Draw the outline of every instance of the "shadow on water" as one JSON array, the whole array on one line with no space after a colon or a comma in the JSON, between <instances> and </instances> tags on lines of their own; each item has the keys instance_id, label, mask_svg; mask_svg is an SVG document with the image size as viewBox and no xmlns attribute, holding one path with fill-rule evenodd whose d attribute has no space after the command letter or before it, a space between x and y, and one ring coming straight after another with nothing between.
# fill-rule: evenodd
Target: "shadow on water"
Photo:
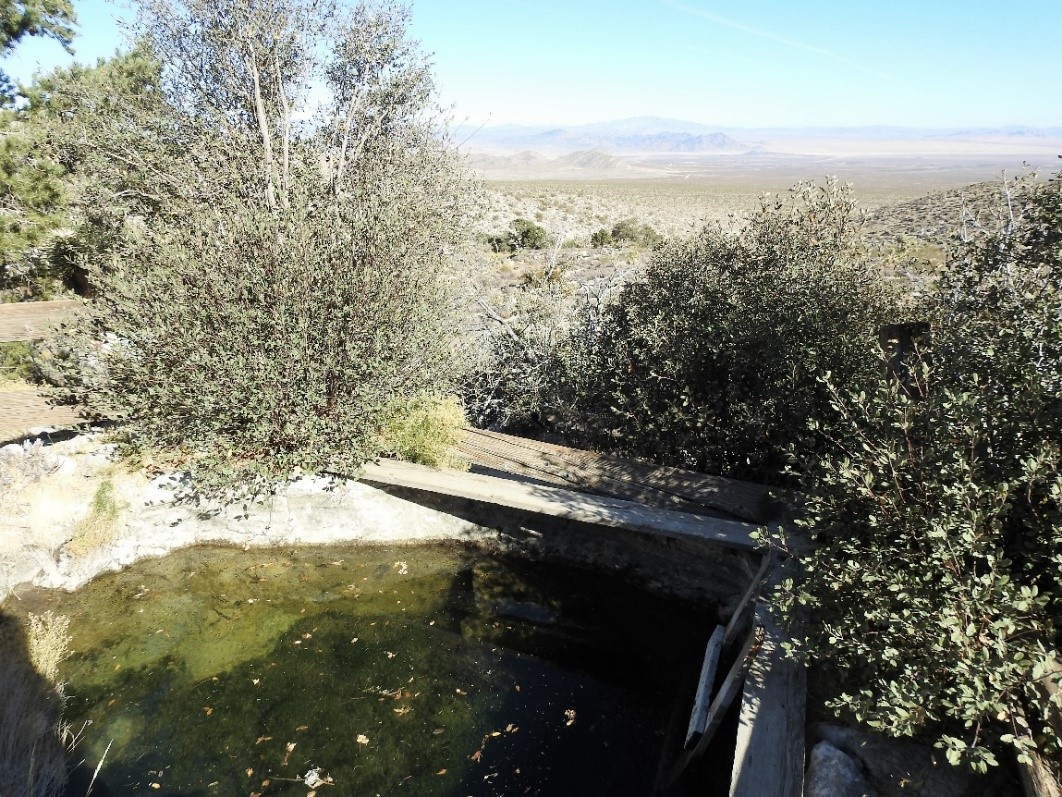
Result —
<instances>
[{"instance_id":1,"label":"shadow on water","mask_svg":"<svg viewBox=\"0 0 1062 797\"><path fill-rule=\"evenodd\" d=\"M27 611L48 608L70 615L75 654L65 665L71 721L91 722L85 736L94 762L112 744L93 794L205 797L216 795L306 795L317 776L335 783L318 787L318 795L644 795L650 793L665 729L680 686L714 622L714 611L651 596L613 578L568 567L538 566L450 546L405 549L339 548L243 553L229 549L200 549L171 555L98 580L77 595L37 594L22 601ZM81 797L87 773L83 770L68 795Z\"/></svg>"}]
</instances>

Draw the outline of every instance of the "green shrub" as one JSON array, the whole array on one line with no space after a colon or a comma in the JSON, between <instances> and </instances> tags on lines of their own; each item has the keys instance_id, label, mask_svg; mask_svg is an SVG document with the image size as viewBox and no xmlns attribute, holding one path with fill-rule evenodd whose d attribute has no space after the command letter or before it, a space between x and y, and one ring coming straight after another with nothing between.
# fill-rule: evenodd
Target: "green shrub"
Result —
<instances>
[{"instance_id":1,"label":"green shrub","mask_svg":"<svg viewBox=\"0 0 1062 797\"><path fill-rule=\"evenodd\" d=\"M468 463L462 461L452 453L452 447L461 441L467 422L462 405L452 396L443 397L429 394L419 395L394 401L382 413L381 450L404 460L433 467L467 469Z\"/></svg>"},{"instance_id":2,"label":"green shrub","mask_svg":"<svg viewBox=\"0 0 1062 797\"><path fill-rule=\"evenodd\" d=\"M800 186L787 198L763 207L737 236L709 226L692 239L664 243L654 251L644 274L624 287L616 300L582 326L552 369L558 376L543 404L570 408L557 423L570 438L660 462L768 482L780 481L788 447L806 440L806 418L820 416L829 407L829 394L818 378L829 371L844 384L866 384L877 376L879 367L870 344L878 324L895 319L897 303L861 258L856 243L856 212L849 195L832 184L825 187Z\"/></svg>"},{"instance_id":3,"label":"green shrub","mask_svg":"<svg viewBox=\"0 0 1062 797\"><path fill-rule=\"evenodd\" d=\"M601 228L591 234L590 243L592 247L597 248L608 246L612 244L613 238L611 231L605 228Z\"/></svg>"},{"instance_id":4,"label":"green shrub","mask_svg":"<svg viewBox=\"0 0 1062 797\"><path fill-rule=\"evenodd\" d=\"M19 341L19 342L0 343L0 382L34 382L39 380L39 371L34 362L34 349L32 343Z\"/></svg>"},{"instance_id":5,"label":"green shrub","mask_svg":"<svg viewBox=\"0 0 1062 797\"><path fill-rule=\"evenodd\" d=\"M661 241L661 237L649 224L641 224L634 217L617 222L612 228L610 237L615 244L636 244L641 246L650 247L655 245Z\"/></svg>"},{"instance_id":6,"label":"green shrub","mask_svg":"<svg viewBox=\"0 0 1062 797\"><path fill-rule=\"evenodd\" d=\"M803 524L818 544L802 564L803 578L786 583L780 596L785 610L812 609L802 646L830 675L823 680L837 686L831 705L844 716L894 735L927 734L936 738L952 762L965 761L981 771L996 762L995 752L1008 745L1022 755L1034 747L1057 749L1058 741L1046 716L1053 707L1042 689L1047 679L1058 681L1058 619L1062 614L1062 249L1062 189L1057 182L1032 192L1024 217L992 239L956 251L922 311L933 327L931 345L913 354L909 367L911 391L892 383L867 393L853 393L833 379L832 412L814 411L814 431L822 442L821 454L804 463L808 506Z\"/></svg>"},{"instance_id":7,"label":"green shrub","mask_svg":"<svg viewBox=\"0 0 1062 797\"><path fill-rule=\"evenodd\" d=\"M513 231L510 238L513 249L544 249L548 243L548 235L545 229L531 221L521 218L516 218L512 223Z\"/></svg>"}]
</instances>

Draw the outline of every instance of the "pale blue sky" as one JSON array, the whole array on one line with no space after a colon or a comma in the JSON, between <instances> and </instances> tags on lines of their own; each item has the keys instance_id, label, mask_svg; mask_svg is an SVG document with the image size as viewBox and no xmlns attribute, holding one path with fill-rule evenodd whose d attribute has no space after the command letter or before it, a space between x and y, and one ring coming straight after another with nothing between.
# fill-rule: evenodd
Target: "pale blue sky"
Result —
<instances>
[{"instance_id":1,"label":"pale blue sky","mask_svg":"<svg viewBox=\"0 0 1062 797\"><path fill-rule=\"evenodd\" d=\"M442 99L454 105L457 117L470 123L576 124L644 115L659 115L726 127L889 125L950 128L1011 125L1062 126L1062 102L1057 101L1062 54L1056 38L1062 27L1062 0L749 0L740 3L718 0L414 0L412 33L433 56ZM121 43L112 7L102 0L74 0L83 32L75 41L78 61L111 54ZM24 41L2 66L19 80L66 58L54 42Z\"/></svg>"}]
</instances>

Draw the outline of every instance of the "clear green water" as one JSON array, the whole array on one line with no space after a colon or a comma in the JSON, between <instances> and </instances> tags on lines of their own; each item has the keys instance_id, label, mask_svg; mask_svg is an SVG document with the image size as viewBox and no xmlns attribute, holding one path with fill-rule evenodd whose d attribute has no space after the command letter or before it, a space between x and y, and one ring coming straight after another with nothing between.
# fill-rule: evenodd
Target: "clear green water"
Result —
<instances>
[{"instance_id":1,"label":"clear green water","mask_svg":"<svg viewBox=\"0 0 1062 797\"><path fill-rule=\"evenodd\" d=\"M308 795L307 773L316 768L335 783L316 787L319 797L350 795L643 795L649 793L673 703L700 655L712 617L705 610L649 596L617 579L573 569L533 565L449 546L411 548L309 548L297 551L244 552L223 548L193 548L98 579L77 594L45 593L23 597L22 611L53 610L70 615L74 654L62 668L70 699L67 715L76 728L89 721L79 750L91 766L110 748L93 795L197 797L241 795Z\"/></svg>"}]
</instances>

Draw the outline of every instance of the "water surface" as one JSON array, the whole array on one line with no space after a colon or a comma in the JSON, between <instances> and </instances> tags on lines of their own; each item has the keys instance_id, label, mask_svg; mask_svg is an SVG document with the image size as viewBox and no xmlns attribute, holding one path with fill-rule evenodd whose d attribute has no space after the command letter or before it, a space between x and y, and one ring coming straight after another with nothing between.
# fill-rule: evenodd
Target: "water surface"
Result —
<instances>
[{"instance_id":1,"label":"water surface","mask_svg":"<svg viewBox=\"0 0 1062 797\"><path fill-rule=\"evenodd\" d=\"M93 794L198 797L241 795L532 795L646 795L651 789L664 734L680 692L697 666L713 616L708 610L650 596L616 578L565 567L535 565L448 545L412 548L315 548L244 552L228 548L195 548L100 578L76 594L46 593L23 597L22 611L53 610L70 615L74 654L64 665L70 722L85 729L79 750L92 767L111 744Z\"/></svg>"}]
</instances>

